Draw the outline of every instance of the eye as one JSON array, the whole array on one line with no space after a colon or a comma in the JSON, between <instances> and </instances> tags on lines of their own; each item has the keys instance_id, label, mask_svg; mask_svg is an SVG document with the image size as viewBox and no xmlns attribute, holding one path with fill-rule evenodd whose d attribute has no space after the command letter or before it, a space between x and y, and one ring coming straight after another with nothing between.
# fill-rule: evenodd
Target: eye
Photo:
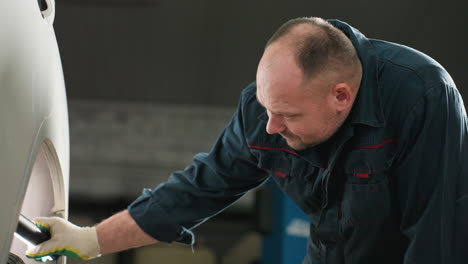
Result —
<instances>
[{"instance_id":1,"label":"eye","mask_svg":"<svg viewBox=\"0 0 468 264\"><path fill-rule=\"evenodd\" d=\"M291 120L297 117L297 115L282 115L282 117L286 120Z\"/></svg>"}]
</instances>

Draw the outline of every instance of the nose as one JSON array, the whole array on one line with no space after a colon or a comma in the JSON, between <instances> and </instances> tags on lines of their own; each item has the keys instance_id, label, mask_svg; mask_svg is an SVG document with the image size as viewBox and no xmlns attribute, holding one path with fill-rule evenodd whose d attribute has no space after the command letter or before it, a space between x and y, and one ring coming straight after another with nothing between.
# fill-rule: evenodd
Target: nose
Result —
<instances>
[{"instance_id":1,"label":"nose","mask_svg":"<svg viewBox=\"0 0 468 264\"><path fill-rule=\"evenodd\" d=\"M276 134L281 132L284 131L285 127L280 116L270 113L268 113L268 117L269 117L266 128L266 132L269 134Z\"/></svg>"}]
</instances>

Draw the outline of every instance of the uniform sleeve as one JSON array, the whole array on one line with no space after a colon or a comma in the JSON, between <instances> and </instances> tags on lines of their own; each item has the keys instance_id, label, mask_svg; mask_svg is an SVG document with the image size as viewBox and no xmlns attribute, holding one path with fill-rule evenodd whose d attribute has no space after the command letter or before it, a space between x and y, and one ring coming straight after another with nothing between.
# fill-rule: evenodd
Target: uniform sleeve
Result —
<instances>
[{"instance_id":1,"label":"uniform sleeve","mask_svg":"<svg viewBox=\"0 0 468 264\"><path fill-rule=\"evenodd\" d=\"M397 182L398 203L401 210L401 231L408 240L408 245L404 260L404 264L449 264L468 263L468 142L467 121L466 114L461 97L455 88L444 85L435 85L414 108L406 120L401 137L402 152L396 163L395 175Z\"/></svg>"},{"instance_id":2,"label":"uniform sleeve","mask_svg":"<svg viewBox=\"0 0 468 264\"><path fill-rule=\"evenodd\" d=\"M230 122L219 137L209 153L202 153L194 156L193 163L182 171L177 171L172 174L165 183L161 184L152 190L144 190L142 195L133 202L128 208L130 214L140 227L149 235L160 241L169 242L175 241L194 244L194 235L190 230L226 208L248 191L262 184L266 180L267 174L262 170L258 169L256 160L249 150L244 133L244 109L242 102L246 101L246 92L244 92L239 107Z\"/></svg>"}]
</instances>

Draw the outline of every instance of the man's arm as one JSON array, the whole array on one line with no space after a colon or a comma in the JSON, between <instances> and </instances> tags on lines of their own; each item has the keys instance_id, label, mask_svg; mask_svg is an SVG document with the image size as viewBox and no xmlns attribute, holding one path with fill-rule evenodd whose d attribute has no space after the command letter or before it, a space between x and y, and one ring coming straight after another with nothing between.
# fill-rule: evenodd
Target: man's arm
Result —
<instances>
[{"instance_id":1,"label":"man's arm","mask_svg":"<svg viewBox=\"0 0 468 264\"><path fill-rule=\"evenodd\" d=\"M123 250L153 243L157 241L170 243L174 241L193 245L195 238L191 230L218 213L237 200L245 193L266 181L268 174L257 166L256 158L249 148L247 142L245 125L248 120L252 130L252 123L256 124L258 113L252 114L251 109L247 110L250 119L244 120L245 106L255 100L255 85L253 84L243 91L239 107L233 117L220 136L209 153L202 153L195 155L193 162L183 170L174 172L165 182L152 189L144 189L142 194L124 211L100 223L97 227L81 228L58 218L52 220L51 228L53 232L55 224L61 228L54 232L51 240L36 247L27 253L28 257L37 259L49 255L65 255L80 259L90 259L99 255ZM83 250L69 250L70 248Z\"/></svg>"},{"instance_id":2,"label":"man's arm","mask_svg":"<svg viewBox=\"0 0 468 264\"><path fill-rule=\"evenodd\" d=\"M61 218L55 217L44 217L35 219L35 223L42 229L48 229L51 234L51 239L42 243L38 246L29 248L25 256L40 261L48 260L49 257L55 255L62 255L81 260L87 260L106 254L155 243L157 241L145 233L132 218L126 209L105 220L96 226L90 227L79 227Z\"/></svg>"},{"instance_id":3,"label":"man's arm","mask_svg":"<svg viewBox=\"0 0 468 264\"><path fill-rule=\"evenodd\" d=\"M145 233L131 217L127 210L125 210L114 215L100 223L96 226L96 230L100 249L100 254L105 254L122 251L127 249L132 248L153 244L158 241Z\"/></svg>"},{"instance_id":4,"label":"man's arm","mask_svg":"<svg viewBox=\"0 0 468 264\"><path fill-rule=\"evenodd\" d=\"M144 189L142 193L128 208L128 212L142 230L149 235L161 242L176 242L193 245L195 238L192 230L233 203L250 190L257 187L266 181L269 175L263 170L258 167L258 160L249 147L248 139L257 133L260 128L257 117L263 109L257 107L255 96L255 85L252 84L242 92L241 99L237 110L229 123L218 138L209 153L201 153L194 156L193 163L182 170L176 171L163 183L152 189Z\"/></svg>"}]
</instances>

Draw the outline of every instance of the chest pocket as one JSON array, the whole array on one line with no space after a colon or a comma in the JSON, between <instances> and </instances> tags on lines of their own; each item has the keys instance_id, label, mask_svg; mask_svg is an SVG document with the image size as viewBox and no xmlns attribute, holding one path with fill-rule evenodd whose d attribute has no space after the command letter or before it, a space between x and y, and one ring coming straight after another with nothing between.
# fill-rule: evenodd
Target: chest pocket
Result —
<instances>
[{"instance_id":1,"label":"chest pocket","mask_svg":"<svg viewBox=\"0 0 468 264\"><path fill-rule=\"evenodd\" d=\"M391 194L392 185L389 178L390 167L394 157L395 149L395 144L385 144L373 146L354 147L345 158L342 164L343 166L341 172L344 177L344 187L341 207L343 224L344 228L349 228L365 230L370 233L372 228L378 230L381 225L391 217L393 204Z\"/></svg>"},{"instance_id":2,"label":"chest pocket","mask_svg":"<svg viewBox=\"0 0 468 264\"><path fill-rule=\"evenodd\" d=\"M258 154L258 167L266 170L284 192L307 214L317 210L321 205L322 200L319 185L317 179L323 169L317 168L302 158L289 153L285 153L278 151L260 151Z\"/></svg>"}]
</instances>

